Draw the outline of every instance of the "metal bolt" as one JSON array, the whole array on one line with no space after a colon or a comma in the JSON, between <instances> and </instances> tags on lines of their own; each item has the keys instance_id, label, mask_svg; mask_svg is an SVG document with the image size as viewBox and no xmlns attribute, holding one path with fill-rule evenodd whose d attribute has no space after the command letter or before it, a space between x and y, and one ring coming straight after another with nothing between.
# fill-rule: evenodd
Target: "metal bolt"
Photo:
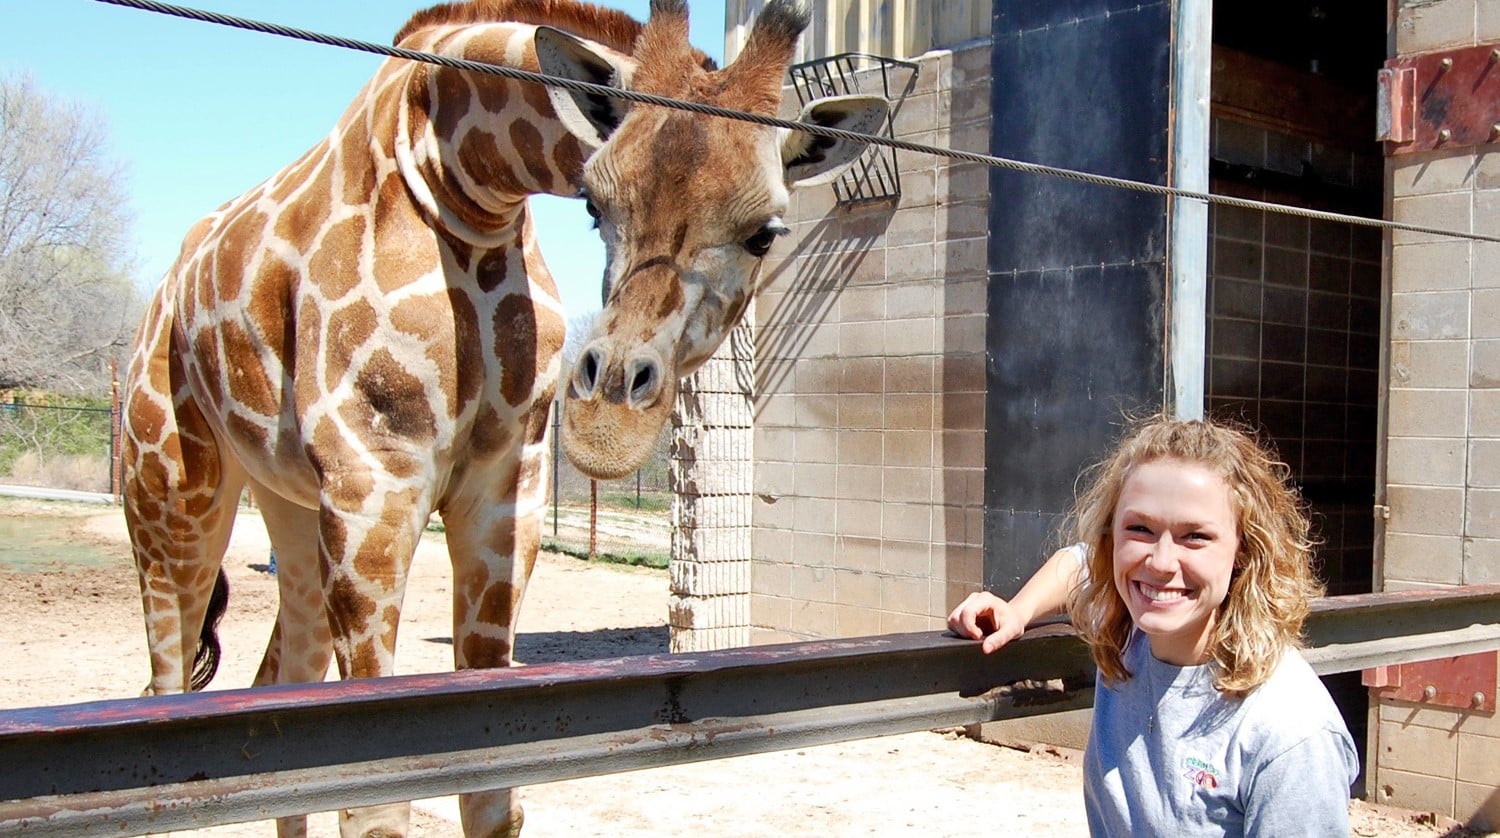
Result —
<instances>
[{"instance_id":1,"label":"metal bolt","mask_svg":"<svg viewBox=\"0 0 1500 838\"><path fill-rule=\"evenodd\" d=\"M1491 142L1492 141L1500 140L1500 123L1496 123L1491 126L1490 135Z\"/></svg>"},{"instance_id":2,"label":"metal bolt","mask_svg":"<svg viewBox=\"0 0 1500 838\"><path fill-rule=\"evenodd\" d=\"M1439 143L1443 143L1447 142L1452 138L1452 133L1450 129L1444 128L1439 130L1437 137Z\"/></svg>"},{"instance_id":3,"label":"metal bolt","mask_svg":"<svg viewBox=\"0 0 1500 838\"><path fill-rule=\"evenodd\" d=\"M1486 697L1484 693L1476 691L1471 698L1471 703L1473 707L1477 709L1483 706Z\"/></svg>"},{"instance_id":4,"label":"metal bolt","mask_svg":"<svg viewBox=\"0 0 1500 838\"><path fill-rule=\"evenodd\" d=\"M1492 49L1490 54L1489 59L1491 63L1500 62L1500 49Z\"/></svg>"},{"instance_id":5,"label":"metal bolt","mask_svg":"<svg viewBox=\"0 0 1500 838\"><path fill-rule=\"evenodd\" d=\"M1444 72L1452 69L1454 62L1451 57L1444 57L1440 63L1440 70Z\"/></svg>"},{"instance_id":6,"label":"metal bolt","mask_svg":"<svg viewBox=\"0 0 1500 838\"><path fill-rule=\"evenodd\" d=\"M1434 685L1430 685L1425 686L1422 693L1424 700L1431 700L1435 698L1437 694L1437 689Z\"/></svg>"}]
</instances>

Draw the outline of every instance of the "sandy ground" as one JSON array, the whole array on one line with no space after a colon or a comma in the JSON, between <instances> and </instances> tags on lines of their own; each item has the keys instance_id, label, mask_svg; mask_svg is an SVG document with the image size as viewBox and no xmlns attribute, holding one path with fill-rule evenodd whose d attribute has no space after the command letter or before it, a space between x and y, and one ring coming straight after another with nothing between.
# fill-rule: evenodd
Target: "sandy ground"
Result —
<instances>
[{"instance_id":1,"label":"sandy ground","mask_svg":"<svg viewBox=\"0 0 1500 838\"><path fill-rule=\"evenodd\" d=\"M928 732L533 786L522 791L529 837L562 836L968 835L985 832L1056 836L1085 835L1080 772L1074 754L1037 754L984 744L950 733ZM97 545L106 559L95 565L49 563L37 568L15 569L14 556L26 556L27 545L0 543L0 623L11 627L0 641L0 709L138 696L149 675L135 579L119 509L0 498L0 517L65 517L67 539ZM517 658L532 663L666 652L666 573L542 555L523 607ZM263 572L269 544L254 512L243 514L225 562L234 594L221 630L226 657L211 689L248 686L275 616L275 580ZM418 551L409 587L397 655L403 674L451 669L449 598L451 581L441 537L428 534ZM1464 836L1450 820L1353 802L1352 834L1364 836ZM414 836L459 835L454 798L416 801L413 812ZM270 836L275 828L264 822L174 834L213 836ZM323 812L309 818L313 836L335 836L335 815Z\"/></svg>"}]
</instances>

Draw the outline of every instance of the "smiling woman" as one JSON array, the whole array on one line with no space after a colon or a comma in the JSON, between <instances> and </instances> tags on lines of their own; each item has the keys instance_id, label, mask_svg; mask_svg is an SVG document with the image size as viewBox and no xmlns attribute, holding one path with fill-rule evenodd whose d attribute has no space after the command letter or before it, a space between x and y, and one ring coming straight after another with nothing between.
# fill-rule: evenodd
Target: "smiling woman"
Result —
<instances>
[{"instance_id":1,"label":"smiling woman","mask_svg":"<svg viewBox=\"0 0 1500 838\"><path fill-rule=\"evenodd\" d=\"M950 627L993 651L1020 634L1031 620L1066 610L1089 645L1100 674L1085 761L1085 800L1093 835L1169 834L1348 834L1348 791L1360 768L1351 736L1325 688L1297 650L1310 600L1322 592L1310 566L1309 524L1295 492L1286 484L1287 468L1244 432L1207 422L1156 417L1140 424L1092 471L1072 517L1075 546L1056 553L1009 603L989 593L972 594L949 617Z\"/></svg>"}]
</instances>

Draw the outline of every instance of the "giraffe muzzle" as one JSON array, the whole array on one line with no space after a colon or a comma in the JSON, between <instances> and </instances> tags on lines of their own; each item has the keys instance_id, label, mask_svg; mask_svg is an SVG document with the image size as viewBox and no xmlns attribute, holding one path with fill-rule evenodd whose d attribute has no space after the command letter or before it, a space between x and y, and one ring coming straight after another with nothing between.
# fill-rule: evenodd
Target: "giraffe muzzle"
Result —
<instances>
[{"instance_id":1,"label":"giraffe muzzle","mask_svg":"<svg viewBox=\"0 0 1500 838\"><path fill-rule=\"evenodd\" d=\"M579 470L596 479L616 479L635 471L651 454L672 407L676 391L676 379L668 373L659 355L651 347L639 344L622 352L609 340L598 340L585 347L574 367L563 403L562 441L564 452Z\"/></svg>"}]
</instances>

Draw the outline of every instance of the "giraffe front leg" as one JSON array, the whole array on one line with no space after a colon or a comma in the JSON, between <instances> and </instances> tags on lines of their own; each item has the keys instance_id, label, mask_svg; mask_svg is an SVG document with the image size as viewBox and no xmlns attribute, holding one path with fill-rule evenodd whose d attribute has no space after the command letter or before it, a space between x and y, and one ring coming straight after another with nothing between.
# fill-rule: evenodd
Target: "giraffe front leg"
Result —
<instances>
[{"instance_id":1,"label":"giraffe front leg","mask_svg":"<svg viewBox=\"0 0 1500 838\"><path fill-rule=\"evenodd\" d=\"M498 469L502 477L490 489L491 495L468 504L453 504L442 509L454 575L454 652L456 669L512 666L516 626L523 594L538 553L546 494L547 450L545 434L524 448L518 463ZM465 835L473 838L519 837L525 815L513 788L460 794L460 812Z\"/></svg>"},{"instance_id":2,"label":"giraffe front leg","mask_svg":"<svg viewBox=\"0 0 1500 838\"><path fill-rule=\"evenodd\" d=\"M408 467L372 476L368 467L353 476L325 474L318 523L323 595L334 654L342 679L391 676L395 671L396 638L407 575L416 546L431 509L430 498L422 488L403 488L389 473L421 473L421 469ZM401 838L409 833L409 803L397 803L343 811L340 816L340 834L345 838ZM351 485L372 487L361 496L343 496L325 487L343 488Z\"/></svg>"}]
</instances>

